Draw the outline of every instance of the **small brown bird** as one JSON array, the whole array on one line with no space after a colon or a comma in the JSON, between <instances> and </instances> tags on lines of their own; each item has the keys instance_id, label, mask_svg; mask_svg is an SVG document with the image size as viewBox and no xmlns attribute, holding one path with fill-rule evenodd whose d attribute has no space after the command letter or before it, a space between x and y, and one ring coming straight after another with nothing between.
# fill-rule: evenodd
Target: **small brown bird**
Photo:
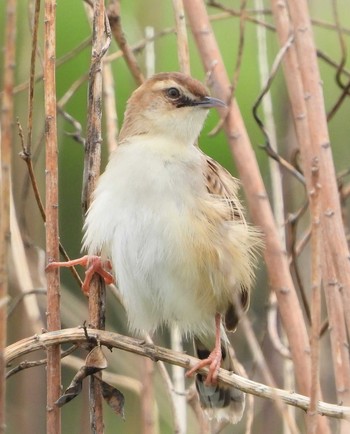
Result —
<instances>
[{"instance_id":1,"label":"small brown bird","mask_svg":"<svg viewBox=\"0 0 350 434\"><path fill-rule=\"evenodd\" d=\"M196 383L202 405L211 418L230 420L233 424L240 420L244 409L244 394L236 389L217 384L217 376L220 366L233 372L235 369L228 348L229 343L224 329L235 330L238 320L235 305L238 296L243 309L248 309L255 264L255 253L259 240L258 232L246 223L237 194L239 182L215 161L200 151L196 143L210 107L225 107L224 102L209 96L208 91L199 81L180 73L158 73L140 86L129 99L116 151L112 155L104 173L100 178L85 223L84 248L90 256L99 254L111 264L123 298L131 329L150 332L160 326L176 324L184 335L193 336L197 355L202 360L186 374L191 375L204 366L209 366L209 373L206 379L197 373ZM100 263L95 260L90 264L85 289L93 272L100 272L104 278L110 279L110 275L100 267Z\"/></svg>"}]
</instances>

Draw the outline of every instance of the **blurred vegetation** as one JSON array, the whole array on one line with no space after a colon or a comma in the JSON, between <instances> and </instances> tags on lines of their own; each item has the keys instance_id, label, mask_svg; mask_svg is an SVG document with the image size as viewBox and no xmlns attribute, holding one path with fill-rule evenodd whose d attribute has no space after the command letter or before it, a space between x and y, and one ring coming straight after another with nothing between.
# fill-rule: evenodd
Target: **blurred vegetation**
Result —
<instances>
[{"instance_id":1,"label":"blurred vegetation","mask_svg":"<svg viewBox=\"0 0 350 434\"><path fill-rule=\"evenodd\" d=\"M60 234L61 240L72 259L80 254L83 221L80 202L83 162L83 148L69 135L73 130L72 125L59 115L58 131L59 139ZM21 432L36 434L45 433L45 374L43 366L21 373L8 381L8 434L15 434ZM245 27L243 56L236 95L244 119L268 190L271 190L267 156L261 146L264 139L252 116L252 107L260 91L256 25L248 22ZM13 147L13 188L17 214L29 249L45 249L44 227L28 183L27 167L18 156L21 149L17 134ZM122 23L126 38L131 45L144 38L144 27L152 26L156 33L175 25L171 1L121 1ZM82 1L57 0L57 61L91 36L91 30ZM294 147L290 115L282 75L279 71L272 87L272 94L280 154L289 158ZM338 173L349 168L350 102L347 98L329 125L335 162ZM18 85L27 82L29 75L31 44L29 12L31 1L18 1L16 81ZM62 282L65 289L62 299L63 327L81 325L87 318L86 301L68 270L62 270ZM239 18L227 17L212 23L229 75L233 76L238 50ZM44 196L44 145L43 79L36 84L33 143L36 175L40 190ZM91 48L88 44L84 49L76 52L73 58L57 68L57 98L61 98L75 81L89 71ZM122 433L135 434L140 432L139 399L136 393L124 389L126 400L126 421L121 421L106 407L105 433ZM200 139L201 148L236 175L235 167L222 132L210 138L207 134L218 124L218 115L212 111ZM264 348L268 353L270 345L265 338L265 311L268 295L268 286L262 263L249 315ZM88 433L87 393L63 408L63 432L73 434ZM118 118L121 125L126 101L136 86L122 58L112 63L116 93ZM178 70L176 35L172 32L155 40L156 72ZM141 379L141 359L117 350L108 355L109 371ZM87 81L85 80L66 105L65 110L81 124L83 136L86 130L87 98ZM338 63L341 56L337 31L315 25L316 45ZM155 379L160 432L166 434L172 432L170 409L162 383L156 370ZM327 110L331 108L341 92L335 82L335 68L320 60ZM282 427L268 430L278 419L271 403L256 399L255 417L261 421L259 413L268 414L270 418L254 428L253 433L282 432ZM109 293L107 313L107 328L128 334L125 315ZM236 351L250 378L259 380L242 335L239 329L233 340ZM27 336L24 312L16 310L9 320L9 342ZM309 1L313 18L333 23L331 1ZM302 197L295 194L296 182L284 173L287 212L292 212L302 203ZM25 130L27 111L27 88L15 94L15 113ZM204 81L205 73L190 34L192 76ZM338 1L341 22L345 27L350 21L350 8L347 0ZM270 62L274 59L278 51L278 44L274 32L267 31ZM63 381L66 388L75 371L65 367ZM165 330L156 337L156 343L168 345L168 334ZM221 3L239 10L239 0L228 0ZM0 2L0 29L4 28L4 2ZM42 49L37 58L37 73L42 73ZM142 50L137 56L140 66L144 70L144 54ZM41 10L40 47L43 47L43 19ZM276 355L270 362L280 369L281 359ZM40 296L42 315L45 321L44 297ZM325 399L334 398L331 384L330 391L325 393ZM4 33L0 31L0 47L4 47ZM103 148L103 166L107 160L107 149ZM2 76L3 56L0 56L0 81ZM233 429L235 433L242 433L242 424ZM207 7L212 15L221 12L214 8ZM113 41L109 53L119 50ZM10 289L10 296L16 296L15 284ZM271 14L266 13L265 22L272 22ZM189 409L189 427L194 418ZM254 8L254 3L248 0L248 8ZM234 432L231 426L224 433ZM345 36L348 45L349 32Z\"/></svg>"}]
</instances>

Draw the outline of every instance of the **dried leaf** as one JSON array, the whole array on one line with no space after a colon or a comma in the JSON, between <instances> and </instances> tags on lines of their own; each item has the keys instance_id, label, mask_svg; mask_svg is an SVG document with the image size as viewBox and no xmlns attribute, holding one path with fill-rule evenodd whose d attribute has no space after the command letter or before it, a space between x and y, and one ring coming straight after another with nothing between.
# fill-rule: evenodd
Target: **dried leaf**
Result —
<instances>
[{"instance_id":1,"label":"dried leaf","mask_svg":"<svg viewBox=\"0 0 350 434\"><path fill-rule=\"evenodd\" d=\"M102 394L104 398L107 403L117 415L120 415L124 420L125 418L124 411L124 407L125 399L123 394L116 388L107 383L100 379Z\"/></svg>"},{"instance_id":2,"label":"dried leaf","mask_svg":"<svg viewBox=\"0 0 350 434\"><path fill-rule=\"evenodd\" d=\"M71 383L64 393L55 403L58 407L61 407L73 399L81 392L82 388L82 381L85 376L83 373L85 367L82 367L74 377Z\"/></svg>"},{"instance_id":3,"label":"dried leaf","mask_svg":"<svg viewBox=\"0 0 350 434\"><path fill-rule=\"evenodd\" d=\"M100 346L95 346L90 352L87 356L85 362L85 366L88 367L96 368L97 369L96 373L100 370L106 369L108 365L107 360Z\"/></svg>"},{"instance_id":4,"label":"dried leaf","mask_svg":"<svg viewBox=\"0 0 350 434\"><path fill-rule=\"evenodd\" d=\"M92 375L106 368L107 366L107 361L100 346L98 346L93 348L87 356L85 361L85 365L80 368L74 377L69 386L61 397L57 400L55 404L59 407L61 407L73 399L81 392L82 388L82 383L84 379L88 376Z\"/></svg>"}]
</instances>

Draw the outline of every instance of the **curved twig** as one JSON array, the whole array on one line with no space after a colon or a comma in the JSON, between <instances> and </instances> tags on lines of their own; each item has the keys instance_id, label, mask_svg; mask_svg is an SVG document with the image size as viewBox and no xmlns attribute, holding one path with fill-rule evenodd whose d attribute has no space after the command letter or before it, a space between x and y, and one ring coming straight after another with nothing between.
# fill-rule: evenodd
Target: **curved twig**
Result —
<instances>
[{"instance_id":1,"label":"curved twig","mask_svg":"<svg viewBox=\"0 0 350 434\"><path fill-rule=\"evenodd\" d=\"M189 355L180 353L164 348L148 344L143 340L129 337L107 331L94 329L86 329L89 338L93 338L109 348L116 348L137 354L151 359L157 361L161 360L168 363L177 365L187 369L194 366L198 363L198 359ZM5 349L5 362L8 364L17 358L35 351L45 349L51 346L66 343L70 343L81 344L87 342L85 332L82 328L76 327L32 336L16 342ZM289 393L284 390L276 388L272 388L263 384L255 382L224 370L220 368L217 380L224 384L240 389L246 393L250 393L260 397L274 399L276 396L285 403L302 409L307 410L310 402L309 398L296 393ZM317 407L317 413L338 419L350 419L350 407L345 406L341 406L319 401ZM198 372L206 375L208 372L208 367L200 369Z\"/></svg>"}]
</instances>

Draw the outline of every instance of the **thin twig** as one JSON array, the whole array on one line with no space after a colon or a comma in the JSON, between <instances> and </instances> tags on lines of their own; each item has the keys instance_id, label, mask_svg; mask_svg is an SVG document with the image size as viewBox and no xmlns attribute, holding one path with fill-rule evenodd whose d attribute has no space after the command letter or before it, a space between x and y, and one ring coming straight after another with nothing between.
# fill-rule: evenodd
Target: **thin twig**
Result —
<instances>
[{"instance_id":1,"label":"thin twig","mask_svg":"<svg viewBox=\"0 0 350 434\"><path fill-rule=\"evenodd\" d=\"M19 363L19 365L7 372L6 377L6 379L8 379L12 376L26 369L44 365L47 365L47 358L35 361L28 361L26 360ZM61 352L61 360L75 351L79 347L75 344L66 350Z\"/></svg>"},{"instance_id":2,"label":"thin twig","mask_svg":"<svg viewBox=\"0 0 350 434\"><path fill-rule=\"evenodd\" d=\"M232 8L226 6L214 0L209 0L208 5L224 11L235 17L240 17L241 15L241 11L235 10ZM274 26L261 20L261 19L250 16L250 14L256 13L260 11L253 11L247 10L245 17L245 20L255 24L261 25L265 27L265 28L273 31L275 30Z\"/></svg>"},{"instance_id":3,"label":"thin twig","mask_svg":"<svg viewBox=\"0 0 350 434\"><path fill-rule=\"evenodd\" d=\"M255 119L257 123L264 135L265 139L265 143L264 148L269 156L273 158L283 167L289 172L304 185L305 182L303 175L292 165L287 161L281 157L271 145L270 142L269 134L264 124L261 120L258 114L258 109L262 100L265 95L269 90L273 80L281 63L286 52L290 47L293 42L294 37L290 35L290 37L285 44L280 50L276 57L269 76L263 89L256 100L253 106L253 114Z\"/></svg>"},{"instance_id":4,"label":"thin twig","mask_svg":"<svg viewBox=\"0 0 350 434\"><path fill-rule=\"evenodd\" d=\"M267 329L270 340L274 348L282 357L286 358L291 359L291 355L288 349L282 342L278 333L277 304L276 294L272 291L269 297L267 316Z\"/></svg>"},{"instance_id":5,"label":"thin twig","mask_svg":"<svg viewBox=\"0 0 350 434\"><path fill-rule=\"evenodd\" d=\"M22 152L20 152L20 156L26 163L31 186L32 186L36 202L43 221L46 224L46 213L41 197L34 170L32 159L31 150L24 141L24 136L22 126L17 118L17 126L22 148ZM77 272L75 267L70 267L71 273L81 288L82 282L78 273ZM68 262L70 259L63 245L59 241L59 250L62 255Z\"/></svg>"},{"instance_id":6,"label":"thin twig","mask_svg":"<svg viewBox=\"0 0 350 434\"><path fill-rule=\"evenodd\" d=\"M293 267L295 275L296 284L299 290L301 298L307 319L311 326L311 317L309 304L308 299L301 277L299 269L298 258L304 246L305 246L311 235L311 231L310 229L309 237L303 238L304 243L298 245L298 251L296 245L297 239L296 235L297 233L298 223L305 210L308 208L309 202L310 201L306 201L304 205L292 216L289 216L288 220L290 231L290 237L291 267Z\"/></svg>"},{"instance_id":7,"label":"thin twig","mask_svg":"<svg viewBox=\"0 0 350 434\"><path fill-rule=\"evenodd\" d=\"M247 0L241 0L240 8L239 25L238 51L234 71L232 82L232 95L231 99L235 97L235 93L238 83L243 58L244 48L244 36L245 32L246 14L247 16L246 8Z\"/></svg>"},{"instance_id":8,"label":"thin twig","mask_svg":"<svg viewBox=\"0 0 350 434\"><path fill-rule=\"evenodd\" d=\"M78 89L89 79L89 74L85 73L72 83L71 85L57 103L57 107L63 108L68 102L75 94Z\"/></svg>"},{"instance_id":9,"label":"thin twig","mask_svg":"<svg viewBox=\"0 0 350 434\"><path fill-rule=\"evenodd\" d=\"M26 297L32 295L46 295L48 291L44 288L35 288L37 289L27 290L27 291L20 294L13 300L9 306L8 311L8 316L11 316L14 311L23 300Z\"/></svg>"},{"instance_id":10,"label":"thin twig","mask_svg":"<svg viewBox=\"0 0 350 434\"><path fill-rule=\"evenodd\" d=\"M77 56L78 52L79 53L91 44L91 37L89 37L82 42L76 47L65 54L56 61L56 69L64 64L73 58ZM15 86L14 89L14 94L20 93L28 88L30 84L29 80ZM43 80L45 74L41 73L35 76L34 81L36 83L37 83Z\"/></svg>"},{"instance_id":11,"label":"thin twig","mask_svg":"<svg viewBox=\"0 0 350 434\"><path fill-rule=\"evenodd\" d=\"M143 340L128 337L107 331L88 328L86 331L90 340L92 338L108 348L117 348L143 356L148 357L155 361L161 360L168 363L175 364L187 369L194 366L198 363L198 359L189 355L175 352L168 349L148 344ZM7 347L5 351L5 361L7 365L17 358L28 354L35 351L44 349L49 346L68 343L82 344L88 342L85 332L82 328L72 328L58 331L45 333L26 338ZM269 387L263 384L252 381L220 368L218 375L218 381L223 384L240 389L246 393L250 393L265 398L274 399L276 396L288 405L292 405L304 410L308 409L310 401L308 397L295 393L290 393L283 390ZM350 419L350 407L331 404L319 401L317 409L318 413L327 416L338 419ZM207 375L208 371L207 367L199 369L199 373Z\"/></svg>"},{"instance_id":12,"label":"thin twig","mask_svg":"<svg viewBox=\"0 0 350 434\"><path fill-rule=\"evenodd\" d=\"M235 97L237 87L240 74L243 57L244 49L244 42L245 24L247 15L246 10L246 0L241 0L240 10L239 15L239 30L238 47L238 51L236 59L236 63L234 69L231 88L231 93L229 97L226 102L228 106L232 103L231 102ZM209 132L208 136L212 137L219 133L223 127L226 119L225 117L220 117L219 121L212 131Z\"/></svg>"},{"instance_id":13,"label":"thin twig","mask_svg":"<svg viewBox=\"0 0 350 434\"><path fill-rule=\"evenodd\" d=\"M336 75L336 81L341 88L345 91L346 85L342 84L341 78L343 71L345 65L347 60L347 48L345 39L340 24L339 13L338 9L337 0L332 0L332 6L335 25L338 36L340 50L341 52L341 58L337 68Z\"/></svg>"},{"instance_id":14,"label":"thin twig","mask_svg":"<svg viewBox=\"0 0 350 434\"><path fill-rule=\"evenodd\" d=\"M327 115L327 122L329 122L334 116L342 104L345 100L345 98L349 96L350 90L350 79L347 84L344 86L340 96L339 97L330 110Z\"/></svg>"},{"instance_id":15,"label":"thin twig","mask_svg":"<svg viewBox=\"0 0 350 434\"><path fill-rule=\"evenodd\" d=\"M28 259L26 254L23 240L17 219L14 202L13 194L11 191L11 208L10 217L11 239L11 248L13 271L20 293L25 294L28 290L28 288L33 288L33 283ZM23 301L24 308L28 322L26 325L26 329L28 333L40 333L43 329L43 323L38 303L36 297L25 297ZM42 254L38 253L38 267L42 273L43 272L45 261L43 251ZM8 316L10 316L13 303L11 303L9 307Z\"/></svg>"},{"instance_id":16,"label":"thin twig","mask_svg":"<svg viewBox=\"0 0 350 434\"><path fill-rule=\"evenodd\" d=\"M124 55L124 58L130 71L136 82L139 86L144 81L144 77L137 63L137 61L130 46L128 44L121 26L120 7L120 0L111 0L108 6L107 13L112 33L119 47L122 51Z\"/></svg>"},{"instance_id":17,"label":"thin twig","mask_svg":"<svg viewBox=\"0 0 350 434\"><path fill-rule=\"evenodd\" d=\"M62 108L58 105L57 109L60 115L74 127L75 131L73 132L66 132L66 136L67 135L73 138L73 139L84 147L85 147L86 140L85 139L82 134L82 127L79 121L72 116Z\"/></svg>"},{"instance_id":18,"label":"thin twig","mask_svg":"<svg viewBox=\"0 0 350 434\"><path fill-rule=\"evenodd\" d=\"M33 107L34 95L35 73L35 69L37 49L37 41L38 37L39 21L40 6L41 0L35 0L35 7L33 27L32 42L31 62L30 67L29 93L28 96L28 110L27 133L27 152L31 153L32 134L33 120Z\"/></svg>"}]
</instances>

